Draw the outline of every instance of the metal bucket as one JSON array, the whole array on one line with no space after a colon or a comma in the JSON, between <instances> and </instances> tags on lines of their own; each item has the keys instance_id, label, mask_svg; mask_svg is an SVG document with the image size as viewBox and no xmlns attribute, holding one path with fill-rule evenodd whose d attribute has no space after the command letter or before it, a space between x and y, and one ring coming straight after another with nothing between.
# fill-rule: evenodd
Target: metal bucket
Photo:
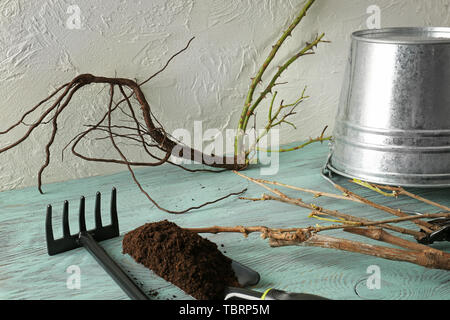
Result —
<instances>
[{"instance_id":1,"label":"metal bucket","mask_svg":"<svg viewBox=\"0 0 450 320\"><path fill-rule=\"evenodd\" d=\"M384 29L360 31L353 34L350 57L348 64L336 121L328 168L337 174L374 183L399 186L420 187L450 187L450 28L388 28Z\"/></svg>"}]
</instances>

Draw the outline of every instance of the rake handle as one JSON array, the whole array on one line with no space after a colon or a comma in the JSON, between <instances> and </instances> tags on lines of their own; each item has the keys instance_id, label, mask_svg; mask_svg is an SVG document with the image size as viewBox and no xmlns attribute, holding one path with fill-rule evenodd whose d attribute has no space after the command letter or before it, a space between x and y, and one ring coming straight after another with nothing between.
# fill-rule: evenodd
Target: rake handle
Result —
<instances>
[{"instance_id":1,"label":"rake handle","mask_svg":"<svg viewBox=\"0 0 450 320\"><path fill-rule=\"evenodd\" d=\"M131 280L127 274L123 270L106 252L95 240L88 232L80 232L78 240L83 246L96 260L102 267L114 280L129 297L134 300L149 300L149 298L135 282Z\"/></svg>"}]
</instances>

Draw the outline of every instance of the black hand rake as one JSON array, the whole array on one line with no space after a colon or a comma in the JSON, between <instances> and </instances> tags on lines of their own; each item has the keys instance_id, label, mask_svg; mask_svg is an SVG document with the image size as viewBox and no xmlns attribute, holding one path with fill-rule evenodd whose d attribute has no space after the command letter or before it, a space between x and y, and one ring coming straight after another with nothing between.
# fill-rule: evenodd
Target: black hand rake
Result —
<instances>
[{"instance_id":1,"label":"black hand rake","mask_svg":"<svg viewBox=\"0 0 450 320\"><path fill-rule=\"evenodd\" d=\"M101 211L101 194L97 192L95 203L95 228L92 230L86 230L85 211L85 198L81 197L80 201L79 218L79 233L71 235L69 225L69 205L68 201L64 201L62 227L63 225L63 237L55 240L53 235L52 220L52 205L47 205L46 226L45 224L48 255L53 255L71 250L76 248L83 247L88 251L131 299L138 300L149 300L148 296L130 278L121 268L106 252L97 242L103 241L109 239L119 236L119 227L117 213L117 200L116 189L113 188L111 196L111 207L110 211L111 219L111 224L107 226L102 226Z\"/></svg>"}]
</instances>

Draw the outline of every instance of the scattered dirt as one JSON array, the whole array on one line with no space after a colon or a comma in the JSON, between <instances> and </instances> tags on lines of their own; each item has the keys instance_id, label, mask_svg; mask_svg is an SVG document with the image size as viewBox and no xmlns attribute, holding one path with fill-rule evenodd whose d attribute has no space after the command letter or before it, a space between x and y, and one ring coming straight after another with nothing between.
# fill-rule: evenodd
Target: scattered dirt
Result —
<instances>
[{"instance_id":1,"label":"scattered dirt","mask_svg":"<svg viewBox=\"0 0 450 320\"><path fill-rule=\"evenodd\" d=\"M179 287L188 294L199 300L221 300L227 286L240 287L231 266L231 260L219 251L216 244L190 231L181 228L166 220L160 222L146 224L126 234L123 240L123 252L133 257L135 261L142 264L153 271L159 276Z\"/></svg>"},{"instance_id":2,"label":"scattered dirt","mask_svg":"<svg viewBox=\"0 0 450 320\"><path fill-rule=\"evenodd\" d=\"M156 298L159 294L160 293L155 290L151 290L147 293L149 297Z\"/></svg>"}]
</instances>

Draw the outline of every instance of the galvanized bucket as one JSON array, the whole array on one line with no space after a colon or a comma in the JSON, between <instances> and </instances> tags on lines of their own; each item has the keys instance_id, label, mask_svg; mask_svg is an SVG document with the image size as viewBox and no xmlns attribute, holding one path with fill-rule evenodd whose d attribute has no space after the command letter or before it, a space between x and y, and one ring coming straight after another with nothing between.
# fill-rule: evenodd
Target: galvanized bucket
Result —
<instances>
[{"instance_id":1,"label":"galvanized bucket","mask_svg":"<svg viewBox=\"0 0 450 320\"><path fill-rule=\"evenodd\" d=\"M328 167L332 171L343 176L380 184L415 187L450 187L450 28L388 28L355 32L352 36L352 45L337 116Z\"/></svg>"}]
</instances>

